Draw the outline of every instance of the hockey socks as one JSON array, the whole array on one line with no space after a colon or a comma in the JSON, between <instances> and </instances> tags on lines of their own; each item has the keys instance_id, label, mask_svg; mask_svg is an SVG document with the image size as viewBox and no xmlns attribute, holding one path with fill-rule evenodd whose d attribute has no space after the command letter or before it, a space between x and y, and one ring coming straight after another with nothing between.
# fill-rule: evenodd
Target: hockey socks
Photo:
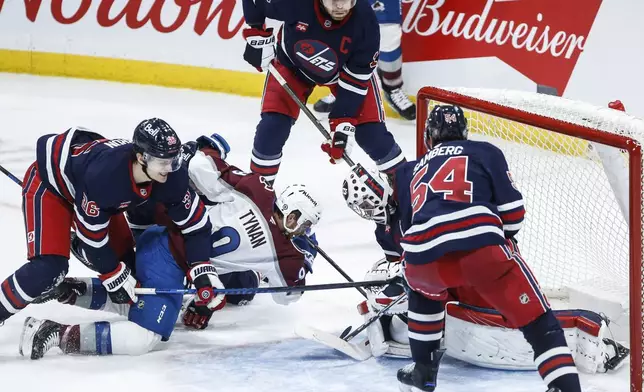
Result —
<instances>
[{"instance_id":1,"label":"hockey socks","mask_svg":"<svg viewBox=\"0 0 644 392\"><path fill-rule=\"evenodd\" d=\"M427 364L431 362L431 356L433 352L439 349L441 339L443 335L445 311L441 302L429 300L421 294L411 291L409 293L408 330L411 351L414 362Z\"/></svg>"},{"instance_id":2,"label":"hockey socks","mask_svg":"<svg viewBox=\"0 0 644 392\"><path fill-rule=\"evenodd\" d=\"M535 363L541 376L546 384L551 388L558 388L566 392L581 392L581 388L577 370L570 350L567 345L563 331L560 326L552 311L548 311L529 324L524 327L520 328L526 339L532 347L534 351Z\"/></svg>"}]
</instances>

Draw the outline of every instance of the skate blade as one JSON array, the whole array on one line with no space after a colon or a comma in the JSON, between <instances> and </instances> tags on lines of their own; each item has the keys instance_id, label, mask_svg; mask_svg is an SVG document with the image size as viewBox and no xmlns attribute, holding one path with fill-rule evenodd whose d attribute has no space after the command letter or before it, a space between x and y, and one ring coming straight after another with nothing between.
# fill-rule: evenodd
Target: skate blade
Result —
<instances>
[{"instance_id":1,"label":"skate blade","mask_svg":"<svg viewBox=\"0 0 644 392\"><path fill-rule=\"evenodd\" d=\"M334 349L358 361L364 361L372 356L370 348L367 341L361 344L354 344L346 341L330 333L303 324L296 326L295 333L300 337L318 342L326 346Z\"/></svg>"}]
</instances>

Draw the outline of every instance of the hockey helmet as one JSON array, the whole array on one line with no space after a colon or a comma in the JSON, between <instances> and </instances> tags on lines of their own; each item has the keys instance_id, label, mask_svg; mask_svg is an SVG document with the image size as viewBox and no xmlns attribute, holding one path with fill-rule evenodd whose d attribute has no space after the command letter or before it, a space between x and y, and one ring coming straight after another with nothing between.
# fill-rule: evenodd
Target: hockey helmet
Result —
<instances>
[{"instance_id":1,"label":"hockey helmet","mask_svg":"<svg viewBox=\"0 0 644 392\"><path fill-rule=\"evenodd\" d=\"M466 140L468 135L467 121L462 110L459 106L451 105L437 105L431 111L426 121L425 128L425 146L429 149L439 143L452 140Z\"/></svg>"},{"instance_id":2,"label":"hockey helmet","mask_svg":"<svg viewBox=\"0 0 644 392\"><path fill-rule=\"evenodd\" d=\"M294 184L286 187L276 199L276 206L282 215L284 229L287 234L296 235L304 234L307 230L319 222L323 210L318 198L315 197L305 185L299 184ZM287 224L288 216L293 213L298 217L294 227Z\"/></svg>"},{"instance_id":3,"label":"hockey helmet","mask_svg":"<svg viewBox=\"0 0 644 392\"><path fill-rule=\"evenodd\" d=\"M348 207L362 218L373 221L379 224L387 224L389 211L388 208L389 199L393 194L393 190L386 175L373 169L365 169L361 164L357 164L352 167L351 171L344 180L342 192Z\"/></svg>"},{"instance_id":4,"label":"hockey helmet","mask_svg":"<svg viewBox=\"0 0 644 392\"><path fill-rule=\"evenodd\" d=\"M170 172L178 170L182 164L181 142L177 134L168 123L161 119L157 118L152 118L142 121L135 129L133 137L134 152L142 154L145 166L160 171Z\"/></svg>"}]
</instances>

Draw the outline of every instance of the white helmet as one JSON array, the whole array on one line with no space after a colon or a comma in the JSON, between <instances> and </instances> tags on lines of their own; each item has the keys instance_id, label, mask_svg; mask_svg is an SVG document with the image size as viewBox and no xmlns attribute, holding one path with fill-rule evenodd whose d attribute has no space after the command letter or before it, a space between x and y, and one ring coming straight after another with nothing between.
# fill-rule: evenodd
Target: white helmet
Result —
<instances>
[{"instance_id":1,"label":"white helmet","mask_svg":"<svg viewBox=\"0 0 644 392\"><path fill-rule=\"evenodd\" d=\"M292 234L303 234L309 228L318 223L323 209L318 198L314 197L306 186L301 184L293 184L286 187L277 198L276 203L277 207L281 212L283 216L283 226L287 233ZM287 227L287 217L292 213L299 213L296 226L292 227Z\"/></svg>"},{"instance_id":2,"label":"white helmet","mask_svg":"<svg viewBox=\"0 0 644 392\"><path fill-rule=\"evenodd\" d=\"M357 164L352 167L351 171L344 181L342 190L347 206L362 218L373 221L379 224L387 224L388 218L388 202L393 193L393 190L386 175L373 169L365 169L361 164Z\"/></svg>"}]
</instances>

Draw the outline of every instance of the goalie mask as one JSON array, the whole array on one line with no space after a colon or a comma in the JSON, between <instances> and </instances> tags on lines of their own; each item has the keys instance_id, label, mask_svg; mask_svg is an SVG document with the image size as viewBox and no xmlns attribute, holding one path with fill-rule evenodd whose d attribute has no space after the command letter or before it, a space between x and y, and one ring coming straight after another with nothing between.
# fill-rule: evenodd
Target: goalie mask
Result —
<instances>
[{"instance_id":1,"label":"goalie mask","mask_svg":"<svg viewBox=\"0 0 644 392\"><path fill-rule=\"evenodd\" d=\"M383 225L387 224L389 215L388 203L390 198L393 194L393 190L386 175L373 169L365 169L362 165L358 164L353 167L343 183L343 195L348 207L358 215L364 219L370 220Z\"/></svg>"},{"instance_id":2,"label":"goalie mask","mask_svg":"<svg viewBox=\"0 0 644 392\"><path fill-rule=\"evenodd\" d=\"M322 212L322 208L318 198L313 196L306 186L299 184L294 184L286 187L277 198L276 202L276 206L282 215L282 224L286 233L295 236L304 234L309 228L318 223Z\"/></svg>"}]
</instances>

